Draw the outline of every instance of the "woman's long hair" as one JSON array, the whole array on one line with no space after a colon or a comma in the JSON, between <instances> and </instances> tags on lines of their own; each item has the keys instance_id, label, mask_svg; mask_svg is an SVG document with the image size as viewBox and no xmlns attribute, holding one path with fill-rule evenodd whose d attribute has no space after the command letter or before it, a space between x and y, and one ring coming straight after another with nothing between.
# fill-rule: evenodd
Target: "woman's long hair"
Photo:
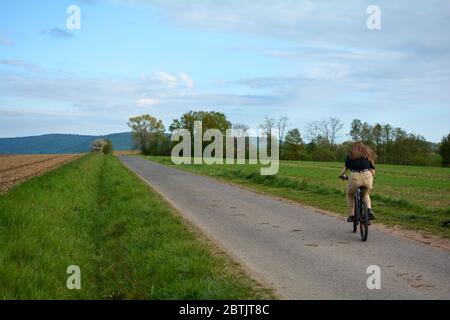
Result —
<instances>
[{"instance_id":1,"label":"woman's long hair","mask_svg":"<svg viewBox=\"0 0 450 320\"><path fill-rule=\"evenodd\" d=\"M376 160L377 156L375 152L368 146L361 142L355 142L351 145L349 153L349 157L353 160L361 158L365 158L372 162L374 164Z\"/></svg>"}]
</instances>

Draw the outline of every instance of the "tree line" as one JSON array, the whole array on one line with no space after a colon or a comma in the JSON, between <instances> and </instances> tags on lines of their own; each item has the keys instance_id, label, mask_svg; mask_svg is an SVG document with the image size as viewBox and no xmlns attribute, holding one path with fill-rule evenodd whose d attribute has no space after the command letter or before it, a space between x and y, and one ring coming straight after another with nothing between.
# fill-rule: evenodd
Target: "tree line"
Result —
<instances>
[{"instance_id":1,"label":"tree line","mask_svg":"<svg viewBox=\"0 0 450 320\"><path fill-rule=\"evenodd\" d=\"M289 129L289 119L283 116L277 119L267 116L259 126L264 136L270 137L275 130L279 133L280 159L284 160L339 161L344 161L348 153L348 149L352 142L361 141L370 146L378 155L378 163L409 165L434 166L450 166L450 134L442 139L441 143L435 144L427 141L424 137L390 125L377 123L372 124L356 119L352 121L348 135L342 135L343 123L338 119L333 117L319 121L314 121L308 124L305 130L305 136L308 142L304 141L301 131L297 128ZM178 129L185 129L194 134L194 121L201 121L203 133L209 129L218 129L224 133L229 129L233 129L241 134L247 134L250 126L240 123L231 123L223 113L212 111L188 111L171 123L167 130L162 121L150 115L145 115L129 118L128 125L131 129L136 146L145 154L159 156L170 156L174 143L170 139L171 133Z\"/></svg>"}]
</instances>

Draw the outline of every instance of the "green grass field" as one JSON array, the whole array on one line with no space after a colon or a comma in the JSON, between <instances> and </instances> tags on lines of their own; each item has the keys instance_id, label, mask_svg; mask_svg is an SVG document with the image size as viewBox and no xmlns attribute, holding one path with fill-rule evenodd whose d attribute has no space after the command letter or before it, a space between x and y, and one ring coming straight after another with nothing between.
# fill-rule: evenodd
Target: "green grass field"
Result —
<instances>
[{"instance_id":1,"label":"green grass field","mask_svg":"<svg viewBox=\"0 0 450 320\"><path fill-rule=\"evenodd\" d=\"M443 222L450 220L450 170L446 168L385 165L377 165L377 175L372 193L373 207L377 216L377 222L389 225L400 225L408 229L424 231L450 239L450 227L441 226ZM339 163L292 161L281 161L278 176L260 176L258 166L248 165L184 165L179 168L224 179L248 186L260 191L267 192L319 208L346 214L345 190L346 184L337 178L343 165ZM173 165L169 157L146 157L150 159L168 165Z\"/></svg>"},{"instance_id":2,"label":"green grass field","mask_svg":"<svg viewBox=\"0 0 450 320\"><path fill-rule=\"evenodd\" d=\"M271 292L250 279L239 267L196 232L194 228L180 219L168 205L133 174L123 167L116 157L91 154L40 177L34 178L0 197L0 299L255 299L273 297ZM78 265L81 269L81 290L67 290L66 283L68 276L65 271L69 265Z\"/></svg>"}]
</instances>

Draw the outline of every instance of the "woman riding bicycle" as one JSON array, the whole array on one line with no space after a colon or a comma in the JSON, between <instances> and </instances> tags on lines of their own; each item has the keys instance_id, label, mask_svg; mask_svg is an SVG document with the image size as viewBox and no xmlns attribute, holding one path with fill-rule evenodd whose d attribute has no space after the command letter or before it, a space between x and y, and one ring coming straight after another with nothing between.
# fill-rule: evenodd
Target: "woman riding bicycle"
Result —
<instances>
[{"instance_id":1,"label":"woman riding bicycle","mask_svg":"<svg viewBox=\"0 0 450 320\"><path fill-rule=\"evenodd\" d=\"M348 179L347 194L346 196L348 207L349 216L347 220L349 222L354 222L354 205L355 203L354 196L358 188L362 187L362 196L367 206L369 214L369 219L375 219L371 206L371 201L369 193L373 186L373 180L375 176L375 168L374 163L376 159L376 153L368 146L361 142L354 142L351 147L343 169L340 178L346 178L346 173L349 169L351 173Z\"/></svg>"}]
</instances>

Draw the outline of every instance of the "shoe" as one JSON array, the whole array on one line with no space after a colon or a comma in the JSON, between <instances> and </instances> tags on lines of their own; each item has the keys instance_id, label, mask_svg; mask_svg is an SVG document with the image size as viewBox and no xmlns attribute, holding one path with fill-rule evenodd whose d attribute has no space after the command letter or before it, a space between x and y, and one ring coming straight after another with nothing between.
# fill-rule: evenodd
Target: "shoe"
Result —
<instances>
[{"instance_id":1,"label":"shoe","mask_svg":"<svg viewBox=\"0 0 450 320\"><path fill-rule=\"evenodd\" d=\"M348 216L347 221L347 222L351 223L354 222L354 217L355 216L352 215Z\"/></svg>"},{"instance_id":2,"label":"shoe","mask_svg":"<svg viewBox=\"0 0 450 320\"><path fill-rule=\"evenodd\" d=\"M368 209L369 220L375 220L375 217L373 212L372 209Z\"/></svg>"}]
</instances>

